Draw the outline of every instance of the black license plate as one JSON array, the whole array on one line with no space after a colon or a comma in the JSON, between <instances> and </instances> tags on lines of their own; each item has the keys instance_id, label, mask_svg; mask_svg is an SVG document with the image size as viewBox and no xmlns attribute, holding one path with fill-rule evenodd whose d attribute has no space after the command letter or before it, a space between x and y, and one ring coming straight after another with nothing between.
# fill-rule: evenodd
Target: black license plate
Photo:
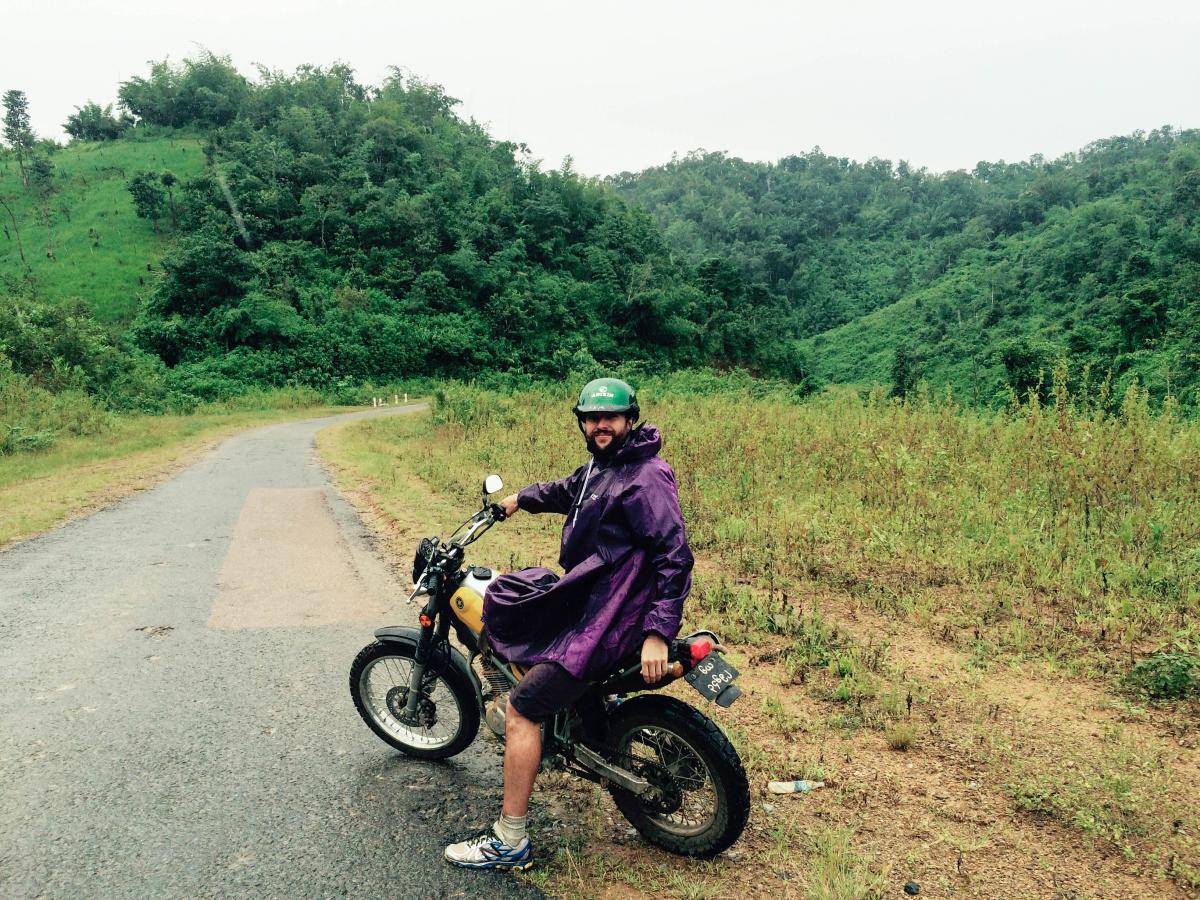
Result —
<instances>
[{"instance_id":1,"label":"black license plate","mask_svg":"<svg viewBox=\"0 0 1200 900\"><path fill-rule=\"evenodd\" d=\"M740 689L731 688L733 682L739 675L738 671L728 664L717 651L711 651L685 675L685 680L689 683L700 693L708 699L718 703L723 706L728 706L740 693ZM724 703L722 693L729 699Z\"/></svg>"}]
</instances>

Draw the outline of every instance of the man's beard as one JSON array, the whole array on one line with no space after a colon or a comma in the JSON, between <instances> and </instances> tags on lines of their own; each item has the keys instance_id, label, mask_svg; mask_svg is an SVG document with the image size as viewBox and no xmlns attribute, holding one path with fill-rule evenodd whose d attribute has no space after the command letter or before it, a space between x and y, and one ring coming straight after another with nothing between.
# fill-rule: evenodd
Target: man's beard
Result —
<instances>
[{"instance_id":1,"label":"man's beard","mask_svg":"<svg viewBox=\"0 0 1200 900\"><path fill-rule=\"evenodd\" d=\"M610 435L611 439L605 448L601 449L597 446L595 439L597 435L595 434L591 436L585 436L586 445L588 450L598 462L604 463L608 461L620 448L623 445L628 434L622 436L618 438L616 435Z\"/></svg>"}]
</instances>

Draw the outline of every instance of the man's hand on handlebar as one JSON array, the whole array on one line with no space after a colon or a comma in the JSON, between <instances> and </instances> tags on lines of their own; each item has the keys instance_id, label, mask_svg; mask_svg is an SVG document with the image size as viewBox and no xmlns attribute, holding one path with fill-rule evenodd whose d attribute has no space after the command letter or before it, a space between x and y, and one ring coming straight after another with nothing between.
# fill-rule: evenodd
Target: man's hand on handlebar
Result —
<instances>
[{"instance_id":1,"label":"man's hand on handlebar","mask_svg":"<svg viewBox=\"0 0 1200 900\"><path fill-rule=\"evenodd\" d=\"M518 495L514 493L500 500L497 505L503 510L506 518L510 517L519 509L518 504Z\"/></svg>"},{"instance_id":2,"label":"man's hand on handlebar","mask_svg":"<svg viewBox=\"0 0 1200 900\"><path fill-rule=\"evenodd\" d=\"M666 641L659 635L651 633L645 636L641 656L641 673L646 683L651 684L656 683L666 676L668 664L668 647Z\"/></svg>"}]
</instances>

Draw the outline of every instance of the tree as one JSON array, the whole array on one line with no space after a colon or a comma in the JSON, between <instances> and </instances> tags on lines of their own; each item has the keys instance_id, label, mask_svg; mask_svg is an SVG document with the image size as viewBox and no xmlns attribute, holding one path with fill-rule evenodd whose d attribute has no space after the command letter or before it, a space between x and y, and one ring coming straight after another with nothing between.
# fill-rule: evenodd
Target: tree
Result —
<instances>
[{"instance_id":1,"label":"tree","mask_svg":"<svg viewBox=\"0 0 1200 900\"><path fill-rule=\"evenodd\" d=\"M1123 333L1126 350L1133 351L1153 346L1154 341L1160 337L1167 324L1168 309L1166 299L1154 283L1143 280L1134 283L1121 299L1116 309L1116 317Z\"/></svg>"},{"instance_id":2,"label":"tree","mask_svg":"<svg viewBox=\"0 0 1200 900\"><path fill-rule=\"evenodd\" d=\"M118 91L119 105L139 122L172 127L195 125L220 127L228 124L236 118L248 101L251 91L249 83L236 69L227 57L220 57L205 51L198 60L185 60L182 66L175 66L167 61L152 63L149 78L135 77L121 84Z\"/></svg>"},{"instance_id":3,"label":"tree","mask_svg":"<svg viewBox=\"0 0 1200 900\"><path fill-rule=\"evenodd\" d=\"M4 196L0 196L0 205L8 215L11 221L14 235L17 243L18 252L20 260L26 267L27 271L31 271L27 260L25 256L18 223L15 214Z\"/></svg>"},{"instance_id":4,"label":"tree","mask_svg":"<svg viewBox=\"0 0 1200 900\"><path fill-rule=\"evenodd\" d=\"M53 164L45 156L36 156L30 164L29 181L33 188L38 203L39 215L47 230L47 258L55 258L53 239L54 216L51 201L58 188L55 182L55 174Z\"/></svg>"},{"instance_id":5,"label":"tree","mask_svg":"<svg viewBox=\"0 0 1200 900\"><path fill-rule=\"evenodd\" d=\"M890 373L892 384L890 395L903 399L914 389L919 379L919 365L910 347L904 343L900 343L895 349Z\"/></svg>"},{"instance_id":6,"label":"tree","mask_svg":"<svg viewBox=\"0 0 1200 900\"><path fill-rule=\"evenodd\" d=\"M102 108L90 99L85 105L76 107L76 112L69 116L63 128L73 139L89 141L115 140L133 124L133 120L124 112L119 119L113 116L111 103Z\"/></svg>"},{"instance_id":7,"label":"tree","mask_svg":"<svg viewBox=\"0 0 1200 900\"><path fill-rule=\"evenodd\" d=\"M998 349L998 355L1006 373L1007 383L1018 398L1024 399L1036 392L1040 397L1045 395L1044 375L1046 367L1047 354L1044 348L1026 339L1015 338L1004 341Z\"/></svg>"},{"instance_id":8,"label":"tree","mask_svg":"<svg viewBox=\"0 0 1200 900\"><path fill-rule=\"evenodd\" d=\"M22 176L23 184L28 188L29 180L26 164L33 156L36 140L31 128L27 97L22 90L7 90L2 97L5 110L3 131L5 140L15 153Z\"/></svg>"},{"instance_id":9,"label":"tree","mask_svg":"<svg viewBox=\"0 0 1200 900\"><path fill-rule=\"evenodd\" d=\"M157 234L158 230L157 223L166 204L166 192L162 189L160 176L154 173L142 171L128 181L128 189L133 198L137 216L151 220L153 230Z\"/></svg>"},{"instance_id":10,"label":"tree","mask_svg":"<svg viewBox=\"0 0 1200 900\"><path fill-rule=\"evenodd\" d=\"M136 76L121 84L118 91L119 105L136 120L157 125L177 126L183 122L178 109L179 84L182 79L182 73L165 61L152 63L149 79Z\"/></svg>"},{"instance_id":11,"label":"tree","mask_svg":"<svg viewBox=\"0 0 1200 900\"><path fill-rule=\"evenodd\" d=\"M173 191L173 187L178 181L177 177L169 170L165 170L161 175L161 181L167 192L167 203L171 218L172 227L177 227L178 223Z\"/></svg>"},{"instance_id":12,"label":"tree","mask_svg":"<svg viewBox=\"0 0 1200 900\"><path fill-rule=\"evenodd\" d=\"M1200 168L1188 172L1181 177L1173 193L1173 203L1178 212L1190 219L1200 213Z\"/></svg>"}]
</instances>

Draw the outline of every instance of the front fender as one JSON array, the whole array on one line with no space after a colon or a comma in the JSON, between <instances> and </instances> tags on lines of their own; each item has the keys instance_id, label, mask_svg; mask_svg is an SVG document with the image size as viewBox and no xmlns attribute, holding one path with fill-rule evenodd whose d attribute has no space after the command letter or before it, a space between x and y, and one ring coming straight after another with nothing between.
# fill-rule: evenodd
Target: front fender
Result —
<instances>
[{"instance_id":1,"label":"front fender","mask_svg":"<svg viewBox=\"0 0 1200 900\"><path fill-rule=\"evenodd\" d=\"M411 648L415 652L420 638L421 628L414 626L388 626L375 630L374 635L377 640L384 643L397 643ZM482 709L482 697L480 684L478 678L461 652L451 644L444 645L449 651L449 662L474 688L477 701ZM433 648L433 662L440 662L443 651L441 648Z\"/></svg>"}]
</instances>

